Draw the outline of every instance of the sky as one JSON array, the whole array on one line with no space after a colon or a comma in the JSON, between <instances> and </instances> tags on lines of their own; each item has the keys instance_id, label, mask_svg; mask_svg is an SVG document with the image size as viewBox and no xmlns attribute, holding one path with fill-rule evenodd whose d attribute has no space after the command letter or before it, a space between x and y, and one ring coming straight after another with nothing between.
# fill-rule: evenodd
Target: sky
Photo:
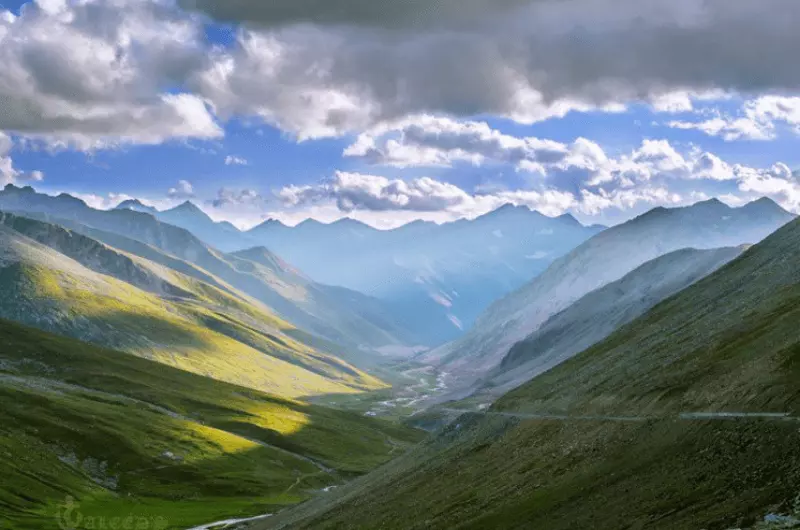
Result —
<instances>
[{"instance_id":1,"label":"sky","mask_svg":"<svg viewBox=\"0 0 800 530\"><path fill-rule=\"evenodd\" d=\"M680 206L715 197L735 207L765 195L800 214L800 58L800 34L792 25L800 16L800 2L793 0L395 0L37 0L0 0L0 184L30 185L46 193L68 192L101 209L133 197L163 210L190 199L214 218L246 228L273 217L293 225L309 217L326 222L349 216L385 229L418 219L442 222L481 215L509 202L553 215L571 213L584 223L618 223L657 206Z\"/></svg>"}]
</instances>

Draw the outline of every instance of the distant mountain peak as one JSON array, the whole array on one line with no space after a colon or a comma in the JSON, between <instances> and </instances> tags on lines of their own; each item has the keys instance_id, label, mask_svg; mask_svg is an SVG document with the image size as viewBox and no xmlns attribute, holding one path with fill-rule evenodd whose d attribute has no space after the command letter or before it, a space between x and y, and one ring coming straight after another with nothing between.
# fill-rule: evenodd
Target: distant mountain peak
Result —
<instances>
[{"instance_id":1,"label":"distant mountain peak","mask_svg":"<svg viewBox=\"0 0 800 530\"><path fill-rule=\"evenodd\" d=\"M60 193L56 198L62 201L64 201L82 205L87 206L87 204L83 200L73 196L67 193Z\"/></svg>"},{"instance_id":2,"label":"distant mountain peak","mask_svg":"<svg viewBox=\"0 0 800 530\"><path fill-rule=\"evenodd\" d=\"M373 228L365 223L355 219L349 217L345 217L338 220L332 223L331 222L331 226L346 227L357 229L365 229L372 230Z\"/></svg>"},{"instance_id":3,"label":"distant mountain peak","mask_svg":"<svg viewBox=\"0 0 800 530\"><path fill-rule=\"evenodd\" d=\"M198 211L202 211L201 209L192 202L188 200L186 200L174 209L177 210L194 211L194 212Z\"/></svg>"},{"instance_id":4,"label":"distant mountain peak","mask_svg":"<svg viewBox=\"0 0 800 530\"><path fill-rule=\"evenodd\" d=\"M493 213L499 213L497 214L508 213L540 213L534 210L524 205L516 205L512 203L507 203L502 206L494 211Z\"/></svg>"},{"instance_id":5,"label":"distant mountain peak","mask_svg":"<svg viewBox=\"0 0 800 530\"><path fill-rule=\"evenodd\" d=\"M719 200L719 199L715 197L707 200L698 202L688 207L695 209L714 208L731 209L728 205Z\"/></svg>"},{"instance_id":6,"label":"distant mountain peak","mask_svg":"<svg viewBox=\"0 0 800 530\"><path fill-rule=\"evenodd\" d=\"M138 207L143 207L147 206L143 204L140 200L136 199L129 199L119 203L116 207L117 208L123 208L135 206Z\"/></svg>"},{"instance_id":7,"label":"distant mountain peak","mask_svg":"<svg viewBox=\"0 0 800 530\"><path fill-rule=\"evenodd\" d=\"M159 212L156 208L143 204L140 200L136 199L128 199L118 204L115 208L117 210L132 210L134 211L150 213L155 215Z\"/></svg>"},{"instance_id":8,"label":"distant mountain peak","mask_svg":"<svg viewBox=\"0 0 800 530\"><path fill-rule=\"evenodd\" d=\"M411 228L422 227L437 226L436 222L423 220L422 219L418 219L403 225L397 228Z\"/></svg>"},{"instance_id":9,"label":"distant mountain peak","mask_svg":"<svg viewBox=\"0 0 800 530\"><path fill-rule=\"evenodd\" d=\"M556 219L565 223L567 223L571 225L581 225L581 224L573 215L569 213L566 213L559 216Z\"/></svg>"},{"instance_id":10,"label":"distant mountain peak","mask_svg":"<svg viewBox=\"0 0 800 530\"><path fill-rule=\"evenodd\" d=\"M767 197L762 197L758 199L748 203L742 207L744 209L764 213L775 213L793 215L787 211L772 199Z\"/></svg>"},{"instance_id":11,"label":"distant mountain peak","mask_svg":"<svg viewBox=\"0 0 800 530\"><path fill-rule=\"evenodd\" d=\"M479 217L476 219L491 219L511 216L526 215L534 215L544 217L541 213L526 206L522 205L515 205L512 203L506 203L498 208Z\"/></svg>"},{"instance_id":12,"label":"distant mountain peak","mask_svg":"<svg viewBox=\"0 0 800 530\"><path fill-rule=\"evenodd\" d=\"M298 224L295 228L306 227L310 227L325 226L325 224L312 218L308 218Z\"/></svg>"},{"instance_id":13,"label":"distant mountain peak","mask_svg":"<svg viewBox=\"0 0 800 530\"><path fill-rule=\"evenodd\" d=\"M36 193L33 187L29 186L21 187L16 186L10 183L4 187L4 191L9 192L17 192L32 193Z\"/></svg>"},{"instance_id":14,"label":"distant mountain peak","mask_svg":"<svg viewBox=\"0 0 800 530\"><path fill-rule=\"evenodd\" d=\"M169 210L162 212L162 213L167 219L172 215L180 215L181 217L198 219L211 221L211 219L205 212L192 202L188 200Z\"/></svg>"},{"instance_id":15,"label":"distant mountain peak","mask_svg":"<svg viewBox=\"0 0 800 530\"><path fill-rule=\"evenodd\" d=\"M278 220L273 218L269 218L261 223L253 227L246 232L253 233L257 233L261 231L267 230L271 228L288 228L285 224Z\"/></svg>"}]
</instances>

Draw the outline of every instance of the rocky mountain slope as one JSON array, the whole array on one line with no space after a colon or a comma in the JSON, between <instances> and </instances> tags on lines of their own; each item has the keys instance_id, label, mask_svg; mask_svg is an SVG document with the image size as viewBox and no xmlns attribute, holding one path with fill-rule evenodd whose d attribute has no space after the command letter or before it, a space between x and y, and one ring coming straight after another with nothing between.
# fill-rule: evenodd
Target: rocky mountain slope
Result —
<instances>
[{"instance_id":1,"label":"rocky mountain slope","mask_svg":"<svg viewBox=\"0 0 800 530\"><path fill-rule=\"evenodd\" d=\"M588 294L548 320L534 333L522 341L514 345L498 367L480 381L478 395L499 396L541 374L605 338L617 329L638 317L660 302L708 275L738 256L744 249L739 247L707 250L685 249L666 254L639 267L622 278Z\"/></svg>"},{"instance_id":2,"label":"rocky mountain slope","mask_svg":"<svg viewBox=\"0 0 800 530\"><path fill-rule=\"evenodd\" d=\"M262 524L257 528L434 528L526 528L615 530L621 528L677 529L754 527L772 514L790 513L800 491L800 329L797 324L800 313L800 221L793 221L722 268L661 303L594 346L509 393L483 413L467 413L442 432L408 454L324 499L317 499Z\"/></svg>"}]
</instances>

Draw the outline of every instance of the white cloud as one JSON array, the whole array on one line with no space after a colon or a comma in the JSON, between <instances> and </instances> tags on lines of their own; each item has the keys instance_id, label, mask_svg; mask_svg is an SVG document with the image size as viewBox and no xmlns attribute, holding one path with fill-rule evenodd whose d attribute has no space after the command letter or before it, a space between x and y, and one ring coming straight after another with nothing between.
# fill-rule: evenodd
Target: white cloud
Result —
<instances>
[{"instance_id":1,"label":"white cloud","mask_svg":"<svg viewBox=\"0 0 800 530\"><path fill-rule=\"evenodd\" d=\"M800 184L789 167L781 162L768 169L759 169L738 165L734 169L737 175L740 190L757 196L767 196L773 198L786 207L795 211L800 210Z\"/></svg>"},{"instance_id":2,"label":"white cloud","mask_svg":"<svg viewBox=\"0 0 800 530\"><path fill-rule=\"evenodd\" d=\"M746 140L768 140L773 138L772 126L770 124L758 122L749 118L727 118L719 116L699 122L679 121L671 121L668 125L673 128L687 130L698 130L710 136L717 136L722 138L727 141Z\"/></svg>"},{"instance_id":3,"label":"white cloud","mask_svg":"<svg viewBox=\"0 0 800 530\"><path fill-rule=\"evenodd\" d=\"M217 193L217 197L208 203L216 209L226 209L233 208L237 209L246 208L260 208L265 204L265 200L256 190L248 189L235 190L228 188L221 188Z\"/></svg>"},{"instance_id":4,"label":"white cloud","mask_svg":"<svg viewBox=\"0 0 800 530\"><path fill-rule=\"evenodd\" d=\"M580 204L577 211L589 215L596 215L608 209L615 208L619 210L628 210L640 203L652 205L678 205L684 203L685 199L679 194L671 192L666 187L659 187L653 188L646 187L639 189L619 189L608 191L601 189L593 192L587 189L581 190Z\"/></svg>"},{"instance_id":5,"label":"white cloud","mask_svg":"<svg viewBox=\"0 0 800 530\"><path fill-rule=\"evenodd\" d=\"M693 100L693 94L686 91L676 91L655 96L651 101L651 105L656 112L673 113L688 112L694 109Z\"/></svg>"},{"instance_id":6,"label":"white cloud","mask_svg":"<svg viewBox=\"0 0 800 530\"><path fill-rule=\"evenodd\" d=\"M0 131L0 186L4 186L7 184L22 183L39 182L44 179L44 172L37 170L26 173L16 168L9 154L13 146L13 141L8 135Z\"/></svg>"},{"instance_id":7,"label":"white cloud","mask_svg":"<svg viewBox=\"0 0 800 530\"><path fill-rule=\"evenodd\" d=\"M179 180L176 186L169 189L168 191L168 195L171 199L182 200L193 198L195 197L194 189L192 183L186 180Z\"/></svg>"},{"instance_id":8,"label":"white cloud","mask_svg":"<svg viewBox=\"0 0 800 530\"><path fill-rule=\"evenodd\" d=\"M604 215L608 211L624 212L659 205L676 206L707 199L706 189L724 189L724 193L750 200L767 195L789 209L800 209L800 188L791 170L784 163L765 169L730 164L714 154L695 148L683 154L666 140L644 140L639 148L612 158L596 143L580 138L571 144L548 144L542 157L530 145L540 145L528 138L516 138L493 131L485 124L470 122L462 124L447 120L431 120L423 122L431 127L409 133L410 127L404 125L399 136L394 128L379 131L377 136L363 135L348 149L351 155L377 153L392 165L446 164L458 160L481 163L528 163L537 165L540 176L526 189L506 190L498 186L487 187L477 186L470 192L454 184L425 177L406 180L356 173L338 172L332 177L314 185L289 186L277 191L278 197L292 210L329 207L348 214L363 212L413 212L419 216L436 214L438 220L477 216L507 203L526 206L551 216L569 211L591 217ZM395 155L424 152L425 156L403 159Z\"/></svg>"},{"instance_id":9,"label":"white cloud","mask_svg":"<svg viewBox=\"0 0 800 530\"><path fill-rule=\"evenodd\" d=\"M770 140L776 137L778 126L787 126L792 129L795 134L800 134L800 97L792 97L772 95L766 95L747 101L743 105L739 116L726 116L718 115L712 118L698 122L684 121L674 121L667 123L671 127L681 129L693 129L698 130L708 135L720 137L727 141L748 140Z\"/></svg>"},{"instance_id":10,"label":"white cloud","mask_svg":"<svg viewBox=\"0 0 800 530\"><path fill-rule=\"evenodd\" d=\"M288 186L279 191L279 196L287 205L291 206L328 201L334 201L340 210L347 212L359 209L378 211L385 210L405 210L421 212L441 211L460 207L471 200L470 196L456 186L425 177L408 181L398 179L390 180L385 177L337 171L332 178L312 186Z\"/></svg>"},{"instance_id":11,"label":"white cloud","mask_svg":"<svg viewBox=\"0 0 800 530\"><path fill-rule=\"evenodd\" d=\"M694 150L684 157L666 140L644 140L639 148L613 159L596 143L582 137L569 144L532 137L517 137L501 133L484 122L458 121L448 118L419 116L360 135L344 152L345 156L356 157L373 164L400 167L450 167L459 162L480 165L497 164L540 175L553 186L573 190L582 187L629 187L658 178L730 180L734 178L731 168L713 154Z\"/></svg>"},{"instance_id":12,"label":"white cloud","mask_svg":"<svg viewBox=\"0 0 800 530\"><path fill-rule=\"evenodd\" d=\"M767 95L745 103L745 113L749 118L758 123L764 123L769 124L782 123L792 127L795 133L800 134L800 97L790 97L771 95Z\"/></svg>"},{"instance_id":13,"label":"white cloud","mask_svg":"<svg viewBox=\"0 0 800 530\"><path fill-rule=\"evenodd\" d=\"M591 215L611 207L629 207L639 202L675 202L674 198L664 193L647 189L610 192L600 191L596 193L586 190L578 197L569 191L554 189L530 190L502 190L486 193L470 193L452 184L425 177L407 181L363 174L338 172L332 178L311 186L288 186L276 192L286 206L293 208L334 204L340 212L350 213L359 211L378 212L396 212L437 213L442 214L440 219L471 218L484 214L506 204L525 206L551 216L561 215L570 209Z\"/></svg>"},{"instance_id":14,"label":"white cloud","mask_svg":"<svg viewBox=\"0 0 800 530\"><path fill-rule=\"evenodd\" d=\"M250 163L244 158L232 155L228 155L225 159L225 165L230 166L246 166Z\"/></svg>"},{"instance_id":15,"label":"white cloud","mask_svg":"<svg viewBox=\"0 0 800 530\"><path fill-rule=\"evenodd\" d=\"M0 129L43 140L54 146L91 149L124 143L156 144L174 138L216 138L223 134L201 98L189 93L165 93L162 88L180 86L187 75L204 62L201 25L163 0L87 0L72 2L38 0L24 5L19 16L0 10L0 62L3 72L0 82Z\"/></svg>"},{"instance_id":16,"label":"white cloud","mask_svg":"<svg viewBox=\"0 0 800 530\"><path fill-rule=\"evenodd\" d=\"M359 136L356 142L344 150L344 156L361 158L371 164L401 167L430 167L439 166L450 167L456 162L467 162L476 165L487 163L510 164L526 170L537 170L541 163L552 163L563 159L568 153L568 149L564 144L532 137L520 138L500 133L484 122L460 121L449 118L421 115L408 118L399 122L382 126Z\"/></svg>"}]
</instances>

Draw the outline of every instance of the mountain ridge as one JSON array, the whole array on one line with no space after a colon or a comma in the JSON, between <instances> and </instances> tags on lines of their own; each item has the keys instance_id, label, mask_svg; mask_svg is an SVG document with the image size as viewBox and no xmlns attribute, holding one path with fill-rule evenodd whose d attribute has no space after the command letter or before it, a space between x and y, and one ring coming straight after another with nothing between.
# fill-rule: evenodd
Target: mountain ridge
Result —
<instances>
[{"instance_id":1,"label":"mountain ridge","mask_svg":"<svg viewBox=\"0 0 800 530\"><path fill-rule=\"evenodd\" d=\"M622 277L637 267L664 254L687 247L699 248L728 247L758 242L795 216L781 209L767 219L752 219L750 207L732 208L719 201L708 201L692 206L672 209L656 208L627 222L601 232L556 261L539 276L516 291L495 302L479 317L471 330L455 341L422 355L421 359L438 365L453 378L453 388L470 387L476 378L496 367L514 344L534 332L551 316L590 292Z\"/></svg>"},{"instance_id":2,"label":"mountain ridge","mask_svg":"<svg viewBox=\"0 0 800 530\"><path fill-rule=\"evenodd\" d=\"M499 364L483 381L480 393L487 392L494 396L502 394L548 370L605 338L618 328L639 316L664 299L698 281L740 255L746 247L704 250L682 249L664 255L647 262L618 280L589 293L562 311L552 316L535 332L513 346Z\"/></svg>"}]
</instances>

